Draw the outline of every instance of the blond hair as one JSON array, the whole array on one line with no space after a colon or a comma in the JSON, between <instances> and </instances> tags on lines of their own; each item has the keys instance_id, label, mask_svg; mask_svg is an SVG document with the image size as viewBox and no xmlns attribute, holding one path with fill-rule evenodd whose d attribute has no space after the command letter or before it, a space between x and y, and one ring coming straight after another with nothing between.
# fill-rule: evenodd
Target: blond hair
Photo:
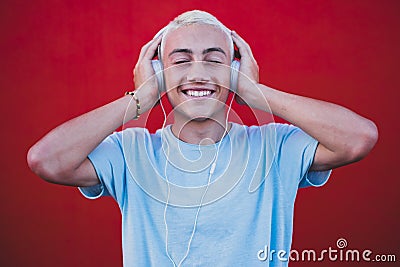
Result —
<instances>
[{"instance_id":1,"label":"blond hair","mask_svg":"<svg viewBox=\"0 0 400 267\"><path fill-rule=\"evenodd\" d=\"M231 40L230 48L230 52L233 60L234 54L234 47L230 29L229 29L223 24L214 16L207 12L198 10L188 11L183 13L178 16L165 27L159 31L156 35L156 37L161 34L163 35L161 43L161 51L163 51L165 46L164 40L168 33L174 30L179 28L198 24L205 25L209 25L215 27L220 30L227 35L228 39ZM161 57L161 55L158 56Z\"/></svg>"}]
</instances>

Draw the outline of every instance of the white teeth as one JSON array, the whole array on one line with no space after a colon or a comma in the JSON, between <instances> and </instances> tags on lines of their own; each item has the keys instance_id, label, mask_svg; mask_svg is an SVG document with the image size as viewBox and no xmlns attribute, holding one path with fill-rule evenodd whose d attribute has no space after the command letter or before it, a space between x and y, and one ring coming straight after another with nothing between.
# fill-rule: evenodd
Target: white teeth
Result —
<instances>
[{"instance_id":1,"label":"white teeth","mask_svg":"<svg viewBox=\"0 0 400 267\"><path fill-rule=\"evenodd\" d=\"M200 97L209 95L213 92L208 90L201 91L191 90L187 90L185 93L190 96L196 97Z\"/></svg>"}]
</instances>

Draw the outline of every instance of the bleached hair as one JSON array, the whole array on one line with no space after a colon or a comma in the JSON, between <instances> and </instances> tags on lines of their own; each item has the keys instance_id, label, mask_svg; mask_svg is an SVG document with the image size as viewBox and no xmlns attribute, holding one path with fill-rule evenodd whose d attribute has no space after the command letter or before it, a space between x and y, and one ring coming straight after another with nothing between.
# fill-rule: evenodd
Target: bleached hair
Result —
<instances>
[{"instance_id":1,"label":"bleached hair","mask_svg":"<svg viewBox=\"0 0 400 267\"><path fill-rule=\"evenodd\" d=\"M183 13L178 16L165 27L159 31L156 35L157 36L161 34L163 35L161 43L161 51L163 51L165 44L164 40L168 33L171 31L182 27L199 24L204 25L210 25L215 27L221 30L226 34L229 40L231 40L230 49L230 53L233 60L234 54L234 50L233 41L231 35L231 30L229 29L223 24L214 16L207 12L198 10L188 11Z\"/></svg>"}]
</instances>

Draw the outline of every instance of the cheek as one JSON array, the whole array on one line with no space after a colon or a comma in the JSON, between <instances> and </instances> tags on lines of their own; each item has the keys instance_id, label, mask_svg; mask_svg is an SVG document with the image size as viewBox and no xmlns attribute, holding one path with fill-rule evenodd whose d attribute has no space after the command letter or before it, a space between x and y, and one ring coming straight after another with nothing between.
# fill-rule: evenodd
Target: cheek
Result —
<instances>
[{"instance_id":1,"label":"cheek","mask_svg":"<svg viewBox=\"0 0 400 267\"><path fill-rule=\"evenodd\" d=\"M180 85L184 82L186 77L186 73L183 67L178 65L176 66L172 66L165 69L164 70L164 76L166 87L168 91L173 89L177 89L175 88Z\"/></svg>"},{"instance_id":2,"label":"cheek","mask_svg":"<svg viewBox=\"0 0 400 267\"><path fill-rule=\"evenodd\" d=\"M230 67L225 65L220 65L209 70L209 72L212 76L212 81L216 83L221 87L226 88L224 89L229 89L230 83Z\"/></svg>"},{"instance_id":3,"label":"cheek","mask_svg":"<svg viewBox=\"0 0 400 267\"><path fill-rule=\"evenodd\" d=\"M178 90L170 90L172 89L168 90L166 95L167 95L168 100L172 107L174 108L178 105L180 101L179 102L179 97L177 91Z\"/></svg>"},{"instance_id":4,"label":"cheek","mask_svg":"<svg viewBox=\"0 0 400 267\"><path fill-rule=\"evenodd\" d=\"M173 65L168 67L164 69L164 76L167 90L174 89L178 86L183 84L188 81L188 75L193 76L197 75L198 77L215 84L224 88L229 88L230 84L230 74L231 70L230 66L221 64L217 64L206 62L199 62L195 64L185 64ZM202 65L195 65L200 64Z\"/></svg>"},{"instance_id":5,"label":"cheek","mask_svg":"<svg viewBox=\"0 0 400 267\"><path fill-rule=\"evenodd\" d=\"M225 89L227 90L223 90L221 93L221 95L219 99L221 102L226 104L229 96L229 90Z\"/></svg>"}]
</instances>

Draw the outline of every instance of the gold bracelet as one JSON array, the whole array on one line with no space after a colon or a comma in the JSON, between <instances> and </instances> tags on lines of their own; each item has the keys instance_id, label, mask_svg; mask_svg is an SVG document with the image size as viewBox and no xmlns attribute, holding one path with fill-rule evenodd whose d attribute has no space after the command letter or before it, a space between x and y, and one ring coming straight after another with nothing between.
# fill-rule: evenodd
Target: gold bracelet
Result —
<instances>
[{"instance_id":1,"label":"gold bracelet","mask_svg":"<svg viewBox=\"0 0 400 267\"><path fill-rule=\"evenodd\" d=\"M136 103L137 113L135 117L132 119L136 120L139 119L140 115L140 103L138 97L136 96L134 91L129 91L124 94L126 95L131 95L133 99L134 99Z\"/></svg>"}]
</instances>

